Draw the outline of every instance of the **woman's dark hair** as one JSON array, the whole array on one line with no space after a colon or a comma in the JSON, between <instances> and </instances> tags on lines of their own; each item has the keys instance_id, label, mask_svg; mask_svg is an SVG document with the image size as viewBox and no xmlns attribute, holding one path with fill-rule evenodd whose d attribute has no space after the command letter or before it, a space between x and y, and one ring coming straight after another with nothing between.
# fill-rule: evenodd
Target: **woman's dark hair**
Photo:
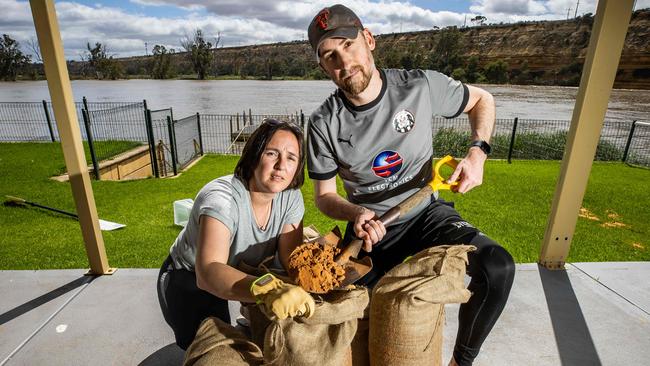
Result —
<instances>
[{"instance_id":1,"label":"woman's dark hair","mask_svg":"<svg viewBox=\"0 0 650 366\"><path fill-rule=\"evenodd\" d=\"M234 175L240 179L247 187L249 181L253 175L255 170L268 143L276 132L280 130L284 130L293 133L298 142L299 148L299 159L298 166L292 181L287 189L293 189L302 187L304 180L304 140L303 133L300 127L294 123L272 119L268 118L253 132L243 148L242 154L235 168Z\"/></svg>"}]
</instances>

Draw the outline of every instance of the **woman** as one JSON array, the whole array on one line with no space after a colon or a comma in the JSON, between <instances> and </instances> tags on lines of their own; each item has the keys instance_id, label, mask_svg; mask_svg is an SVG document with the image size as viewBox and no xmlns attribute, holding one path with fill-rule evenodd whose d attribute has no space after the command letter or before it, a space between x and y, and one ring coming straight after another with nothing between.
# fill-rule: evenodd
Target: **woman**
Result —
<instances>
[{"instance_id":1,"label":"woman","mask_svg":"<svg viewBox=\"0 0 650 366\"><path fill-rule=\"evenodd\" d=\"M310 316L314 308L313 299L299 287L286 284L270 275L266 275L258 279L235 268L241 261L256 267L265 258L275 255L275 266L287 267L289 253L302 241L302 218L305 210L300 189L304 181L303 133L298 126L267 118L247 141L233 175L218 178L208 183L198 193L187 224L170 249L170 254L163 264L158 277L158 292L160 305L166 321L173 329L177 344L184 349L189 347L202 320L212 315L229 323L228 300L263 303L269 315L284 319L288 316Z\"/></svg>"}]
</instances>

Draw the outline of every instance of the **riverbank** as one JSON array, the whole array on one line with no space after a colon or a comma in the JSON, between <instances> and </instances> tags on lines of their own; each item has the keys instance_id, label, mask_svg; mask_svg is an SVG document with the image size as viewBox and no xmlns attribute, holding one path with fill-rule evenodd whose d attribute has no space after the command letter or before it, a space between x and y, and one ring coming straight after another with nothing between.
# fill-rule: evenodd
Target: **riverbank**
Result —
<instances>
[{"instance_id":1,"label":"riverbank","mask_svg":"<svg viewBox=\"0 0 650 366\"><path fill-rule=\"evenodd\" d=\"M321 104L337 87L329 80L246 80L236 79L199 81L175 79L165 80L141 79L110 81L86 80L72 80L72 87L76 102L81 100L84 95L89 101L110 102L141 101L146 99L149 109L173 108L175 119L198 113L217 114L233 114L251 110L253 114L293 114L302 110L307 116ZM497 118L511 120L516 117L522 119L571 120L578 88L574 87L517 85L475 84L493 93L497 106ZM648 122L650 106L650 91L617 89L612 91L606 120L628 122L635 120ZM50 99L47 81L0 82L0 102L37 102Z\"/></svg>"}]
</instances>

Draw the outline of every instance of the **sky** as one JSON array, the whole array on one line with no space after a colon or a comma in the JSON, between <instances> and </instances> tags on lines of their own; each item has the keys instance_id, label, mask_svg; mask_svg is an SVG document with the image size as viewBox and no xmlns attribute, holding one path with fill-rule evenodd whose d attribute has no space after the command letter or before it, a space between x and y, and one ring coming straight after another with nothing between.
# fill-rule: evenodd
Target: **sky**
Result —
<instances>
[{"instance_id":1,"label":"sky","mask_svg":"<svg viewBox=\"0 0 650 366\"><path fill-rule=\"evenodd\" d=\"M79 0L75 1L55 1L66 57L70 60L80 60L87 43L99 42L106 45L110 55L117 57L143 55L150 52L156 43L181 51L180 41L200 28L212 43L219 39L218 47L224 47L306 40L308 23L319 10L335 3L330 1L286 0L98 0L92 1ZM339 1L355 11L366 27L376 34L424 30L448 26L474 26L470 20L477 15L487 17L487 23L508 23L525 20L555 20L595 12L597 0L415 0L411 1L369 0ZM0 34L6 34L20 43L24 53L32 54L30 43L35 44L37 40L28 0L0 0ZM650 8L650 0L636 0L635 9Z\"/></svg>"}]
</instances>

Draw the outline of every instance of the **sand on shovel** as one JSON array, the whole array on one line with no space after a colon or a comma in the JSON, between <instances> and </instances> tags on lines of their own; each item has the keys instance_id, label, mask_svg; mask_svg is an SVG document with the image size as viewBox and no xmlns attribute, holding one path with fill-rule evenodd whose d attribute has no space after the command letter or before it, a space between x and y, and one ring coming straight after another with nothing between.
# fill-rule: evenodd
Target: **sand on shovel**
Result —
<instances>
[{"instance_id":1,"label":"sand on shovel","mask_svg":"<svg viewBox=\"0 0 650 366\"><path fill-rule=\"evenodd\" d=\"M296 283L308 292L319 293L326 293L336 288L338 288L344 279L345 271L342 266L336 263L334 259L335 255L340 251L336 246L337 241L330 243L334 237L331 233L314 242L310 242L304 243L297 247L291 254L289 260L289 274L295 279Z\"/></svg>"}]
</instances>

